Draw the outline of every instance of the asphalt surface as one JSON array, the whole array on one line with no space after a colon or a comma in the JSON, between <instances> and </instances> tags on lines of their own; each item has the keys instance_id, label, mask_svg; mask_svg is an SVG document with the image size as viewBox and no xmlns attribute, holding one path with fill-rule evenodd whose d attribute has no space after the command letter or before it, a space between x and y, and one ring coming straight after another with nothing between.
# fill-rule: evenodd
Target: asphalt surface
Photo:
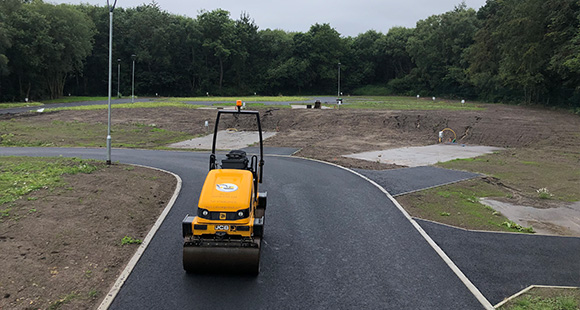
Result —
<instances>
[{"instance_id":1,"label":"asphalt surface","mask_svg":"<svg viewBox=\"0 0 580 310\"><path fill-rule=\"evenodd\" d=\"M580 286L580 238L504 233L495 233L467 231L426 221L417 220L424 229L439 245L455 263L492 304L496 304L500 302L506 297L514 294L531 285L576 286Z\"/></svg>"},{"instance_id":2,"label":"asphalt surface","mask_svg":"<svg viewBox=\"0 0 580 310\"><path fill-rule=\"evenodd\" d=\"M200 153L113 149L112 160L158 167L179 174L183 180L182 190L172 209L112 304L110 309L178 309L193 308L224 309L228 308L287 309L481 309L482 306L401 213L379 189L348 171L329 165L301 159L281 157L267 157L264 173L265 180L260 190L268 190L268 209L266 215L265 234L261 260L262 271L258 277L206 275L188 275L182 270L181 255L182 247L181 222L185 214L195 212L196 204L208 166L208 155ZM1 155L64 156L104 159L105 149L0 148Z\"/></svg>"},{"instance_id":3,"label":"asphalt surface","mask_svg":"<svg viewBox=\"0 0 580 310\"><path fill-rule=\"evenodd\" d=\"M273 155L281 155L290 156L297 152L299 149L295 148L279 147L263 147L263 150L264 154ZM259 147L248 147L241 149L245 151L246 151L247 154L259 154L260 150L259 151Z\"/></svg>"},{"instance_id":4,"label":"asphalt surface","mask_svg":"<svg viewBox=\"0 0 580 310\"><path fill-rule=\"evenodd\" d=\"M213 275L188 275L183 272L181 262L181 221L186 214L194 212L207 168L208 154L181 152L112 149L112 161L153 166L174 172L183 178L183 186L179 198L113 303L111 309L143 308L152 309L211 308L304 309L351 308L374 309L482 309L481 305L400 212L380 190L351 173L337 167L303 159L273 156L266 157L264 185L259 189L268 191L268 205L260 275L256 277ZM495 304L532 284L580 286L580 238L557 237L500 233L471 232L421 220L416 220L491 303ZM369 177L397 194L437 185L435 179L446 182L474 176L440 168L423 167L383 171ZM63 156L104 159L105 149L11 148L0 148L0 155ZM429 180L432 173L439 176Z\"/></svg>"},{"instance_id":5,"label":"asphalt surface","mask_svg":"<svg viewBox=\"0 0 580 310\"><path fill-rule=\"evenodd\" d=\"M371 179L388 191L393 196L405 194L416 191L461 181L477 177L480 175L468 172L439 168L430 166L417 167L385 170L373 170L353 169Z\"/></svg>"}]
</instances>

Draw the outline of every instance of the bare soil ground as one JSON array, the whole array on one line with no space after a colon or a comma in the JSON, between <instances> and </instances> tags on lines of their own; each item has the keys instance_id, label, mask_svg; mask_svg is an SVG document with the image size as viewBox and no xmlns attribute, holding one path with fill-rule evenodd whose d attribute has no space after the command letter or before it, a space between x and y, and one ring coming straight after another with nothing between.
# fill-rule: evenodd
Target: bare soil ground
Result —
<instances>
[{"instance_id":1,"label":"bare soil ground","mask_svg":"<svg viewBox=\"0 0 580 310\"><path fill-rule=\"evenodd\" d=\"M155 170L123 165L113 165L88 174L65 175L63 187L38 190L15 202L11 208L10 217L4 217L0 223L0 309L92 309L97 307L135 251L138 244L121 245L124 236L142 240L157 219L173 193L176 183L174 176Z\"/></svg>"},{"instance_id":2,"label":"bare soil ground","mask_svg":"<svg viewBox=\"0 0 580 310\"><path fill-rule=\"evenodd\" d=\"M173 177L139 168L130 171L118 166L90 175L77 175L66 179L73 189L54 192L42 191L34 195L40 199L33 201L23 199L17 203L21 211L20 219L0 222L0 259L4 262L0 266L0 309L32 309L49 307L67 309L95 308L135 250L135 246L119 246L124 235L142 239L169 199L175 184ZM525 107L498 105L483 105L487 110L477 111L413 111L329 110L261 108L263 131L278 131L277 135L265 141L266 146L292 147L300 149L297 156L319 159L353 168L372 169L390 169L398 166L341 157L341 155L407 146L419 146L437 143L439 131L445 128L454 128L459 143L523 149L566 150L580 163L580 117L563 112ZM142 109L113 109L113 124L137 124L154 125L158 128L198 135L206 134L205 121L213 128L216 112L212 110L173 108ZM72 121L87 123L107 123L107 112L101 111L68 111L15 115L0 115L0 120L17 119L35 122ZM254 129L248 123L234 119L223 122L222 128ZM31 208L39 211L30 214Z\"/></svg>"},{"instance_id":3,"label":"bare soil ground","mask_svg":"<svg viewBox=\"0 0 580 310\"><path fill-rule=\"evenodd\" d=\"M391 167L387 165L340 157L341 155L407 146L419 146L437 143L438 132L445 128L451 128L457 133L457 143L515 148L537 147L580 150L580 117L569 113L538 108L487 104L481 104L487 109L478 111L392 111L334 109L328 110L269 108L261 109L262 127L264 131L278 131L277 135L265 141L266 146L294 147L301 149L297 156L320 159L352 167L367 169L383 169ZM112 124L135 124L154 125L158 128L196 135L206 134L205 121L209 121L209 130L213 128L216 112L212 110L167 107L152 109L143 108L135 109L113 109ZM102 110L91 111L66 111L13 115L0 115L0 120L30 118L32 122L73 121L88 123L107 123L107 114ZM251 129L252 121L222 121L220 128L228 128Z\"/></svg>"}]
</instances>

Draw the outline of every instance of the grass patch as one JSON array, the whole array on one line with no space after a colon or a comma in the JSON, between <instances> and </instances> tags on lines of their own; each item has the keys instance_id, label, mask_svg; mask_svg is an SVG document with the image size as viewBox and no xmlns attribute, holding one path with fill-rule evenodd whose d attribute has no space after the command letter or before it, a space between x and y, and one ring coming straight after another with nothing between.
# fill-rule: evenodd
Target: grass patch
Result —
<instances>
[{"instance_id":1,"label":"grass patch","mask_svg":"<svg viewBox=\"0 0 580 310\"><path fill-rule=\"evenodd\" d=\"M29 102L27 103L0 103L0 109L16 108L25 107L32 107L41 106L44 104L40 102Z\"/></svg>"},{"instance_id":2,"label":"grass patch","mask_svg":"<svg viewBox=\"0 0 580 310\"><path fill-rule=\"evenodd\" d=\"M124 236L121 241L121 245L136 244L141 244L142 242L143 241L139 239L135 239L131 237L127 236Z\"/></svg>"},{"instance_id":3,"label":"grass patch","mask_svg":"<svg viewBox=\"0 0 580 310\"><path fill-rule=\"evenodd\" d=\"M448 110L452 111L463 110L485 110L474 103L467 103L463 104L459 101L453 100L439 100L433 101L432 99L422 98L418 99L414 97L388 96L365 97L349 97L343 98L345 104L341 106L341 108L352 109L376 109L399 110Z\"/></svg>"},{"instance_id":4,"label":"grass patch","mask_svg":"<svg viewBox=\"0 0 580 310\"><path fill-rule=\"evenodd\" d=\"M480 203L479 199L485 197L505 197L509 193L479 179L475 179L462 182L426 190L396 197L398 200L412 216L435 221L453 226L476 230L504 231L515 232L532 232L524 228L503 224L510 221L505 216L491 208Z\"/></svg>"},{"instance_id":5,"label":"grass patch","mask_svg":"<svg viewBox=\"0 0 580 310\"><path fill-rule=\"evenodd\" d=\"M61 176L65 174L91 173L99 169L97 165L98 161L72 158L41 158L19 157L0 157L0 206L9 206L0 210L1 217L7 217L11 216L11 212L10 203L38 189L47 188L66 185L61 183ZM31 200L36 199L31 196ZM36 212L36 210L31 210L31 212Z\"/></svg>"},{"instance_id":6,"label":"grass patch","mask_svg":"<svg viewBox=\"0 0 580 310\"><path fill-rule=\"evenodd\" d=\"M68 294L60 299L52 303L48 308L50 310L55 310L59 309L64 305L72 301L72 300L80 298L80 296L77 292L73 292L69 294Z\"/></svg>"},{"instance_id":7,"label":"grass patch","mask_svg":"<svg viewBox=\"0 0 580 310\"><path fill-rule=\"evenodd\" d=\"M534 288L529 291L521 295L498 308L502 310L575 310L580 309L580 289L548 288Z\"/></svg>"},{"instance_id":8,"label":"grass patch","mask_svg":"<svg viewBox=\"0 0 580 310\"><path fill-rule=\"evenodd\" d=\"M143 108L155 108L170 107L189 108L196 109L202 106L198 105L188 104L183 102L177 101L154 101L152 102L137 102L133 103L113 104L111 106L112 109L120 109ZM75 111L100 110L104 110L108 109L108 104L102 104L97 105L92 105L69 107L50 108L46 111L62 111L66 110Z\"/></svg>"},{"instance_id":9,"label":"grass patch","mask_svg":"<svg viewBox=\"0 0 580 310\"><path fill-rule=\"evenodd\" d=\"M60 98L56 99L42 101L46 104L63 103L79 102L94 101L99 101L108 100L108 97L104 96L105 97L95 97L75 96L68 96ZM115 100L115 97L111 98Z\"/></svg>"},{"instance_id":10,"label":"grass patch","mask_svg":"<svg viewBox=\"0 0 580 310\"><path fill-rule=\"evenodd\" d=\"M553 199L569 202L580 201L580 165L578 165L578 156L566 156L564 152L559 152L553 148L539 148L515 149L506 150L481 156L474 159L462 160L455 160L437 165L444 168L457 169L486 174L500 179L504 185L517 189L523 195L530 198Z\"/></svg>"},{"instance_id":11,"label":"grass patch","mask_svg":"<svg viewBox=\"0 0 580 310\"><path fill-rule=\"evenodd\" d=\"M39 147L53 146L58 147L106 147L107 124L57 121L47 122L37 122L31 119L20 119L18 120L0 121L0 146ZM140 124L120 124L113 125L111 131L113 147L138 148L153 148L162 147L168 144L194 138L192 135L180 132L169 131L161 128Z\"/></svg>"},{"instance_id":12,"label":"grass patch","mask_svg":"<svg viewBox=\"0 0 580 310\"><path fill-rule=\"evenodd\" d=\"M84 300L93 299L97 298L100 293L96 290L92 290L84 294L81 294L75 291L74 291L51 303L47 309L50 310L57 310L69 303L76 300Z\"/></svg>"},{"instance_id":13,"label":"grass patch","mask_svg":"<svg viewBox=\"0 0 580 310\"><path fill-rule=\"evenodd\" d=\"M201 102L211 102L230 103L235 105L237 100L241 100L245 102L283 102L304 101L312 99L307 97L289 96L243 96L241 97L192 97L170 98L169 100L173 101L190 102L200 101Z\"/></svg>"}]
</instances>

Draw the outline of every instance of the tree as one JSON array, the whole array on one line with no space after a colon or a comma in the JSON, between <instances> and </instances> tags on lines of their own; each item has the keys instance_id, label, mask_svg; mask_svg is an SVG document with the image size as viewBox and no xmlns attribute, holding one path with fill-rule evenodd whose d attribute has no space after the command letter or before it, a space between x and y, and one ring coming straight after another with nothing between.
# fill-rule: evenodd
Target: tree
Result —
<instances>
[{"instance_id":1,"label":"tree","mask_svg":"<svg viewBox=\"0 0 580 310\"><path fill-rule=\"evenodd\" d=\"M369 85L377 83L377 75L380 67L385 68L384 59L384 52L382 49L381 42L384 36L384 34L371 30L361 34L349 41L349 49L348 64L347 66L348 70L345 75L345 76L348 81L345 86L349 85L351 87L361 85Z\"/></svg>"},{"instance_id":2,"label":"tree","mask_svg":"<svg viewBox=\"0 0 580 310\"><path fill-rule=\"evenodd\" d=\"M41 97L46 93L51 98L62 96L64 84L69 73L82 71L83 62L92 49L92 37L94 29L94 23L84 14L68 5L58 5L46 4L40 1L35 1L30 3L24 3L11 13L8 19L12 30L13 44L7 53L11 63L10 67L16 77L19 90L19 97L29 97L33 95Z\"/></svg>"},{"instance_id":3,"label":"tree","mask_svg":"<svg viewBox=\"0 0 580 310\"><path fill-rule=\"evenodd\" d=\"M235 78L235 85L238 92L247 93L254 83L260 83L256 80L257 72L255 65L255 57L251 57L257 54L258 36L258 27L247 13L242 13L239 19L234 22L234 31L232 55L232 74Z\"/></svg>"},{"instance_id":4,"label":"tree","mask_svg":"<svg viewBox=\"0 0 580 310\"><path fill-rule=\"evenodd\" d=\"M416 65L413 74L433 92L445 95L472 96L474 95L467 76L467 64L465 51L473 42L473 36L479 28L475 10L467 8L464 2L452 11L439 15L434 15L424 20L419 21L413 35L409 38L407 50Z\"/></svg>"},{"instance_id":5,"label":"tree","mask_svg":"<svg viewBox=\"0 0 580 310\"><path fill-rule=\"evenodd\" d=\"M232 53L233 43L234 23L229 16L229 12L221 9L217 9L211 12L203 11L198 17L198 22L201 34L204 39L202 44L206 58L206 64L208 68L212 66L212 60L216 58L219 68L219 77L218 82L219 92L222 88L224 79L225 62L228 61ZM212 80L211 71L210 70L207 79Z\"/></svg>"},{"instance_id":6,"label":"tree","mask_svg":"<svg viewBox=\"0 0 580 310\"><path fill-rule=\"evenodd\" d=\"M92 49L92 37L94 33L94 24L86 15L69 5L53 5L34 2L32 7L46 17L49 27L47 35L50 39L43 48L43 52L45 56L42 74L50 92L50 98L57 98L63 95L64 85L68 74L75 72L81 72L85 58L89 55Z\"/></svg>"},{"instance_id":7,"label":"tree","mask_svg":"<svg viewBox=\"0 0 580 310\"><path fill-rule=\"evenodd\" d=\"M388 32L378 43L384 58L385 56L384 66L382 75L386 77L387 80L402 77L409 73L413 67L413 64L406 48L409 39L413 33L413 29L402 27L393 27Z\"/></svg>"}]
</instances>

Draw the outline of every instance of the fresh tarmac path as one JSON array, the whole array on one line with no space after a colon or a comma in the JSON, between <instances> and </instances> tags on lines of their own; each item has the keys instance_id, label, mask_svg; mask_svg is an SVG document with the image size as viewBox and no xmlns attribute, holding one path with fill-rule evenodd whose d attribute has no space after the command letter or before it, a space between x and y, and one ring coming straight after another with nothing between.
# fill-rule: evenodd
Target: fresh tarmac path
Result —
<instances>
[{"instance_id":1,"label":"fresh tarmac path","mask_svg":"<svg viewBox=\"0 0 580 310\"><path fill-rule=\"evenodd\" d=\"M457 182L474 178L480 175L478 174L462 171L446 169L429 166L416 167L385 170L373 170L355 169L355 170L376 182L394 196L401 195L429 188Z\"/></svg>"},{"instance_id":2,"label":"fresh tarmac path","mask_svg":"<svg viewBox=\"0 0 580 310\"><path fill-rule=\"evenodd\" d=\"M265 180L260 190L269 191L269 197L260 275L256 277L201 275L185 275L181 263L181 221L186 213L193 213L207 169L208 155L199 153L113 149L112 160L158 167L179 174L184 179L181 193L171 211L113 303L111 309L137 308L160 309L190 308L200 304L205 308L293 308L432 309L481 309L482 306L386 196L374 186L346 170L309 160L284 157L266 157ZM580 238L554 237L465 231L417 219L420 224L491 303L495 304L531 284L580 286L580 264L575 257L580 251ZM0 148L0 155L63 156L104 159L105 149L11 148ZM444 176L446 169L428 168L393 169L390 183L398 180L409 188L395 187L396 191L404 192L421 188L412 182L418 175L426 175L428 170ZM470 176L449 172L457 178Z\"/></svg>"},{"instance_id":3,"label":"fresh tarmac path","mask_svg":"<svg viewBox=\"0 0 580 310\"><path fill-rule=\"evenodd\" d=\"M493 304L501 302L504 298L512 295L531 285L570 286L580 287L580 238L507 233L500 233L469 231L425 221L417 220L420 224L458 266L464 273Z\"/></svg>"},{"instance_id":4,"label":"fresh tarmac path","mask_svg":"<svg viewBox=\"0 0 580 310\"><path fill-rule=\"evenodd\" d=\"M183 309L197 306L212 309L238 308L283 309L359 308L364 309L482 309L480 303L381 190L348 171L329 165L303 159L283 157L267 157L261 190L267 190L269 197L261 262L262 270L258 277L202 275L187 275L182 268L181 255L182 249L181 222L185 214L195 212L196 204L208 166L208 155L200 153L113 149L112 160L161 168L179 174L183 181L181 192L172 209L112 304L110 309L144 308L149 309ZM0 148L1 155L64 156L104 159L106 149Z\"/></svg>"}]
</instances>

